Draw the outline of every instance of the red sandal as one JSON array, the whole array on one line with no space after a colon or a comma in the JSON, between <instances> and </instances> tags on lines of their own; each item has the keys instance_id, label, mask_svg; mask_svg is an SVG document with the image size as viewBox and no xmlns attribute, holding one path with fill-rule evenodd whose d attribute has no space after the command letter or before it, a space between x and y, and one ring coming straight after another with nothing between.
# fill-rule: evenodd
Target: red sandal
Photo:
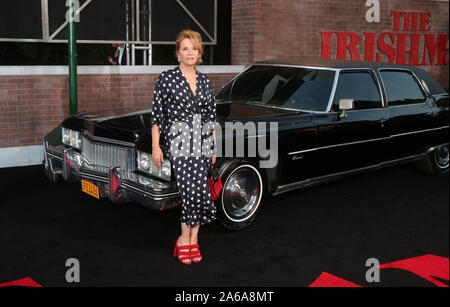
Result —
<instances>
[{"instance_id":1,"label":"red sandal","mask_svg":"<svg viewBox=\"0 0 450 307\"><path fill-rule=\"evenodd\" d=\"M185 251L183 252L179 250L190 250L191 246L191 245L178 246L178 242L180 238L181 237L178 237L175 244L174 253L173 255L174 257L178 257L178 260L184 264L190 265L192 261L190 257L190 251Z\"/></svg>"},{"instance_id":2,"label":"red sandal","mask_svg":"<svg viewBox=\"0 0 450 307\"><path fill-rule=\"evenodd\" d=\"M198 263L203 259L201 258L203 258L199 249L199 245L197 244L193 245L190 245L191 249L197 248L197 250L193 251L190 252L190 257L193 262ZM194 260L194 259L198 259L199 260Z\"/></svg>"}]
</instances>

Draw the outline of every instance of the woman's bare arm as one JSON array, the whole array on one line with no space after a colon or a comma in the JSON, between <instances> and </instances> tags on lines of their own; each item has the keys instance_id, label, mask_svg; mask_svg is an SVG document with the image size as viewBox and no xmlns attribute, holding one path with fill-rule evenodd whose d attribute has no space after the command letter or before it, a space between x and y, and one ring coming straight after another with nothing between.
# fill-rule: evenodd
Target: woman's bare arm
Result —
<instances>
[{"instance_id":1,"label":"woman's bare arm","mask_svg":"<svg viewBox=\"0 0 450 307\"><path fill-rule=\"evenodd\" d=\"M161 168L161 163L164 162L163 154L159 144L160 139L160 135L159 126L157 125L153 125L151 130L152 138L152 160L155 165L159 168Z\"/></svg>"},{"instance_id":2,"label":"woman's bare arm","mask_svg":"<svg viewBox=\"0 0 450 307\"><path fill-rule=\"evenodd\" d=\"M151 129L152 141L152 148L159 147L160 134L159 127L158 125L153 125Z\"/></svg>"}]
</instances>

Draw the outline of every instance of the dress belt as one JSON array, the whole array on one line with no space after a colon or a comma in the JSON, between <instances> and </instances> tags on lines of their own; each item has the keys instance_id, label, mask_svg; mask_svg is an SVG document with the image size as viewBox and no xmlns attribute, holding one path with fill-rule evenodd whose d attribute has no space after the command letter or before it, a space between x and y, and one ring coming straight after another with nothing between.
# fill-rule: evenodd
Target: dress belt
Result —
<instances>
[{"instance_id":1,"label":"dress belt","mask_svg":"<svg viewBox=\"0 0 450 307\"><path fill-rule=\"evenodd\" d=\"M200 117L201 119L201 114L200 113L197 113L193 114L189 114L188 118L190 119L188 120L193 120L195 116L196 117Z\"/></svg>"}]
</instances>

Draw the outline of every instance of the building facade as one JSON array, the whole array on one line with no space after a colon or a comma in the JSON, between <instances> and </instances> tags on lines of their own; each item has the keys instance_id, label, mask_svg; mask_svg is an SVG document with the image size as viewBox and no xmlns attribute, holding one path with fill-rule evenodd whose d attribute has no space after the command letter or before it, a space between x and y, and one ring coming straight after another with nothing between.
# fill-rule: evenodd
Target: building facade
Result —
<instances>
[{"instance_id":1,"label":"building facade","mask_svg":"<svg viewBox=\"0 0 450 307\"><path fill-rule=\"evenodd\" d=\"M233 0L232 7L232 64L245 64L268 59L299 59L305 57L376 61L412 65L419 65L439 81L444 87L448 88L449 45L448 40L449 18L449 2L440 0L284 0Z\"/></svg>"},{"instance_id":2,"label":"building facade","mask_svg":"<svg viewBox=\"0 0 450 307\"><path fill-rule=\"evenodd\" d=\"M221 66L207 66L202 69L210 77L215 91L241 71L249 64L270 59L293 60L307 57L318 58L378 61L421 66L448 89L449 83L449 48L448 37L449 3L443 0L247 0L221 0L231 2L231 65ZM0 66L0 167L37 164L42 160L42 137L67 117L69 108L67 67L10 67ZM150 108L154 84L160 72L171 67L156 66L150 67L80 67L78 82L79 111L94 111L112 108L135 107Z\"/></svg>"}]
</instances>

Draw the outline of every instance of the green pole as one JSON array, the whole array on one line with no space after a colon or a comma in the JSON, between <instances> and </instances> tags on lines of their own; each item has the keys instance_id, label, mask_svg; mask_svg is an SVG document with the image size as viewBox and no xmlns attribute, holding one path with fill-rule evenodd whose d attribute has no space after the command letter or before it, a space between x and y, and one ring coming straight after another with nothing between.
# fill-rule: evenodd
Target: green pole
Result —
<instances>
[{"instance_id":1,"label":"green pole","mask_svg":"<svg viewBox=\"0 0 450 307\"><path fill-rule=\"evenodd\" d=\"M68 48L69 56L69 89L70 111L70 115L78 114L77 83L77 59L76 26L76 21L75 14L76 8L73 1L71 1L69 9L71 13L68 21L69 29L69 44Z\"/></svg>"}]
</instances>

